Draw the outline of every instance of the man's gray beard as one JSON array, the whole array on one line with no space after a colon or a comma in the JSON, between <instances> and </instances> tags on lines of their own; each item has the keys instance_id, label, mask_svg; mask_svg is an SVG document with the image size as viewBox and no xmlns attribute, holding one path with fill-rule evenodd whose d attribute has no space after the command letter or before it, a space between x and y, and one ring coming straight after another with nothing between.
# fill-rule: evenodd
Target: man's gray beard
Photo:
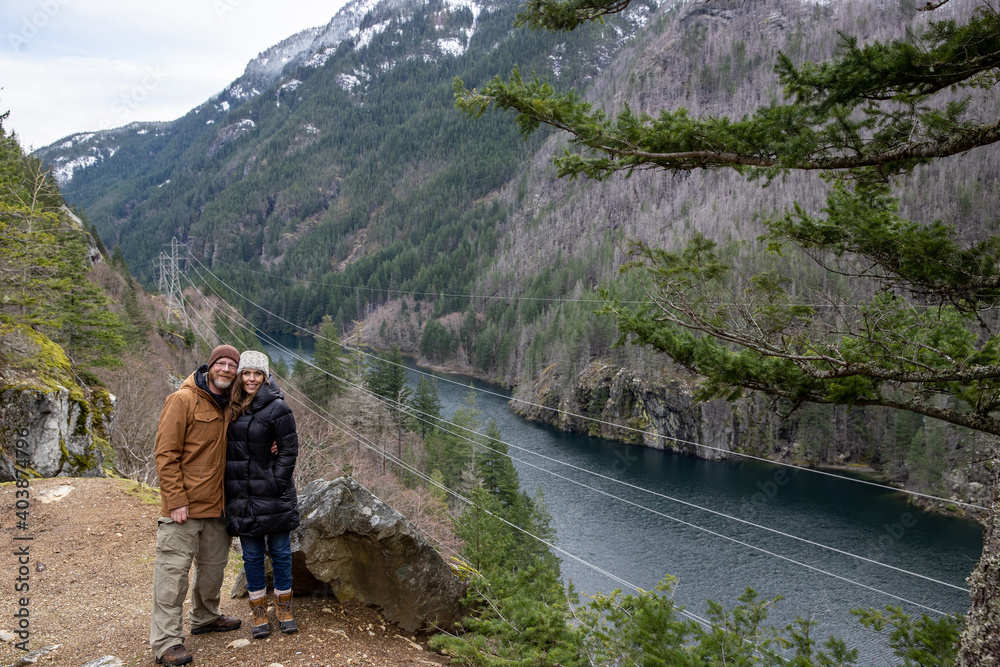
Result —
<instances>
[{"instance_id":1,"label":"man's gray beard","mask_svg":"<svg viewBox=\"0 0 1000 667\"><path fill-rule=\"evenodd\" d=\"M211 380L215 387L221 390L225 390L229 388L232 384L232 380L227 381L222 379L218 377L216 377Z\"/></svg>"}]
</instances>

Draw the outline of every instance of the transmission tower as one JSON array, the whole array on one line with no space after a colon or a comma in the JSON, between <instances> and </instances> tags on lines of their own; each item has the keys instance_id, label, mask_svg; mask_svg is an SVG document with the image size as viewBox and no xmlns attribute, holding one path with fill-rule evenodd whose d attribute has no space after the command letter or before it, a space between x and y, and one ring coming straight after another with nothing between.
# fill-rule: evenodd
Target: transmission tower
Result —
<instances>
[{"instance_id":1,"label":"transmission tower","mask_svg":"<svg viewBox=\"0 0 1000 667\"><path fill-rule=\"evenodd\" d=\"M183 322L186 329L189 325L184 307L181 283L181 274L179 252L179 242L175 236L171 241L169 254L161 251L157 261L158 275L158 286L160 293L167 295L167 305L168 313L176 313Z\"/></svg>"}]
</instances>

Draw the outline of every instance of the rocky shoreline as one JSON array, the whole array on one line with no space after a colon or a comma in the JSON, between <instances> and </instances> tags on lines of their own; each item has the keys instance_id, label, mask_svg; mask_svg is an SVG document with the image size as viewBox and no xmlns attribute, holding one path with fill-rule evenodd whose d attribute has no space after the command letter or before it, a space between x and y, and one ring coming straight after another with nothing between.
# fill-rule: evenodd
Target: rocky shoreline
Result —
<instances>
[{"instance_id":1,"label":"rocky shoreline","mask_svg":"<svg viewBox=\"0 0 1000 667\"><path fill-rule=\"evenodd\" d=\"M680 373L644 374L599 360L591 363L579 376L571 394L562 389L563 381L555 364L544 370L528 387L516 387L510 409L525 419L553 426L564 431L595 436L627 444L673 451L712 460L730 459L742 455L830 471L857 473L871 481L905 490L924 491L907 483L905 467L898 467L896 475L853 451L838 449L840 443L832 442L824 458L815 458L797 437L799 430L790 428L756 396L729 401L696 402L697 377ZM941 476L941 490L927 494L951 499L952 503L910 494L909 501L923 509L984 522L989 510L972 507L988 508L991 496L988 472L981 466L954 467L946 469ZM962 434L962 445L973 450L974 460L982 457L974 452L986 452L991 444L985 436Z\"/></svg>"},{"instance_id":2,"label":"rocky shoreline","mask_svg":"<svg viewBox=\"0 0 1000 667\"><path fill-rule=\"evenodd\" d=\"M873 482L903 490L923 492L905 479L905 468L894 474L884 466L862 458L855 452L839 450L835 441L824 458L811 457L807 447L795 438L799 431L788 428L760 397L745 397L732 402L721 400L699 402L694 398L699 378L681 369L658 368L654 373L620 367L608 359L596 359L579 374L571 391L565 390L565 381L556 364L548 366L528 385L513 386L509 409L524 419L552 426L565 432L583 434L631 445L671 451L711 460L731 459L743 455L827 471L854 473ZM964 517L985 523L991 498L990 474L981 467L956 467L942 474L943 489L929 495L949 498L952 503L908 494L908 501L917 507L945 515ZM496 384L496 379L487 377L464 364L435 364L423 359L415 360L422 369L448 374L460 374ZM972 450L974 460L982 459L991 446L990 438L982 434L961 434L962 445Z\"/></svg>"}]
</instances>

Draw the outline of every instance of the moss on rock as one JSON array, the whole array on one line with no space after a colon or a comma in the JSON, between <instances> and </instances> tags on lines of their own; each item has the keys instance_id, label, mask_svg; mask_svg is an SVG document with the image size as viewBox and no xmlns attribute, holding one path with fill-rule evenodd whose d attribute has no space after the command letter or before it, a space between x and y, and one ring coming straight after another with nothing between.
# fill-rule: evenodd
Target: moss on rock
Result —
<instances>
[{"instance_id":1,"label":"moss on rock","mask_svg":"<svg viewBox=\"0 0 1000 667\"><path fill-rule=\"evenodd\" d=\"M104 440L110 440L110 427L113 421L115 407L115 403L113 398L106 388L95 386L91 388L91 398L90 403L93 411L92 426L95 437L99 437Z\"/></svg>"},{"instance_id":2,"label":"moss on rock","mask_svg":"<svg viewBox=\"0 0 1000 667\"><path fill-rule=\"evenodd\" d=\"M0 395L4 396L0 408L0 479L15 475L13 443L23 436L27 440L28 459L20 458L32 468L30 474L42 476L70 475L103 476L114 462L114 453L109 443L114 407L113 397L102 387L86 387L78 379L64 350L49 338L28 326L0 317Z\"/></svg>"},{"instance_id":3,"label":"moss on rock","mask_svg":"<svg viewBox=\"0 0 1000 667\"><path fill-rule=\"evenodd\" d=\"M86 402L85 393L73 376L71 364L62 347L43 334L23 324L4 322L0 322L0 358L3 362L3 381L0 389L10 388L36 390L42 393L50 393L58 391L60 387L69 389L71 401Z\"/></svg>"},{"instance_id":4,"label":"moss on rock","mask_svg":"<svg viewBox=\"0 0 1000 667\"><path fill-rule=\"evenodd\" d=\"M94 450L100 460L100 464L105 473L110 475L114 473L114 469L116 461L116 454L112 446L106 439L99 437L95 434L93 438Z\"/></svg>"}]
</instances>

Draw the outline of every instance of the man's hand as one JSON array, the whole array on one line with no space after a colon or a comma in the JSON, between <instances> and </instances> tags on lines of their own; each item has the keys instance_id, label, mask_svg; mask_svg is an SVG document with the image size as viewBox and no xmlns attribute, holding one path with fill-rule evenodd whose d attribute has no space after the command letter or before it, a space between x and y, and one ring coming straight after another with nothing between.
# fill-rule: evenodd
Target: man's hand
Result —
<instances>
[{"instance_id":1,"label":"man's hand","mask_svg":"<svg viewBox=\"0 0 1000 667\"><path fill-rule=\"evenodd\" d=\"M184 506L177 508L170 510L170 516L173 521L180 524L185 522L189 517L188 510L188 506Z\"/></svg>"},{"instance_id":2,"label":"man's hand","mask_svg":"<svg viewBox=\"0 0 1000 667\"><path fill-rule=\"evenodd\" d=\"M272 454L276 455L278 452L278 447L276 441L272 443L271 452Z\"/></svg>"}]
</instances>

